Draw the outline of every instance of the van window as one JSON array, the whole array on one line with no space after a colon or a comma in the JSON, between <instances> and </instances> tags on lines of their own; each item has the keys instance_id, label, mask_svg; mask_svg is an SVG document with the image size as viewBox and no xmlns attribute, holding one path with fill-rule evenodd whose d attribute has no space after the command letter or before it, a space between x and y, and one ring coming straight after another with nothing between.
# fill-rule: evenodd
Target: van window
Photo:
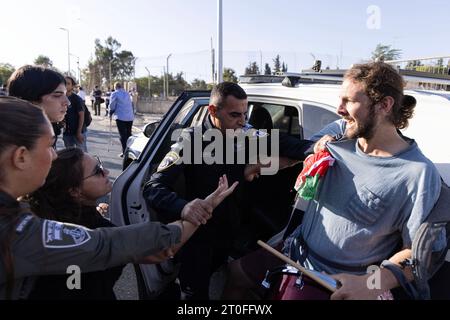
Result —
<instances>
[{"instance_id":1,"label":"van window","mask_svg":"<svg viewBox=\"0 0 450 320\"><path fill-rule=\"evenodd\" d=\"M266 127L260 127L258 123L252 123L252 118L253 120L252 113L255 112L261 112L258 110L262 108L266 110L272 121L272 128L280 130L280 131L288 134L297 136L301 136L301 128L299 124L299 117L297 108L293 106L279 105L275 104L257 103L249 103L249 110L251 110L249 117L249 122L258 129L266 129Z\"/></svg>"},{"instance_id":2,"label":"van window","mask_svg":"<svg viewBox=\"0 0 450 320\"><path fill-rule=\"evenodd\" d=\"M307 140L313 135L319 131L325 126L330 123L340 118L337 114L326 109L318 105L308 104L303 104L303 124L302 122L304 132L304 136Z\"/></svg>"}]
</instances>

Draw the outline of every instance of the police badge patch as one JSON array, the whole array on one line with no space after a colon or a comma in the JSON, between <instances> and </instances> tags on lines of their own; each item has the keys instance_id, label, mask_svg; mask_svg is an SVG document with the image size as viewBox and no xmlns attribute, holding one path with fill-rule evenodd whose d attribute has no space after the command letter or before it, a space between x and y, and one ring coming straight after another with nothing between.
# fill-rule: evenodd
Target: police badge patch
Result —
<instances>
[{"instance_id":1,"label":"police badge patch","mask_svg":"<svg viewBox=\"0 0 450 320\"><path fill-rule=\"evenodd\" d=\"M45 220L43 225L42 234L42 238L44 247L49 248L67 248L80 246L86 243L92 238L85 228L75 225L69 224L65 224L58 222L49 220Z\"/></svg>"},{"instance_id":2,"label":"police badge patch","mask_svg":"<svg viewBox=\"0 0 450 320\"><path fill-rule=\"evenodd\" d=\"M178 162L180 159L180 158L179 154L174 151L170 151L161 162L157 170L157 172L161 172L167 169Z\"/></svg>"}]
</instances>

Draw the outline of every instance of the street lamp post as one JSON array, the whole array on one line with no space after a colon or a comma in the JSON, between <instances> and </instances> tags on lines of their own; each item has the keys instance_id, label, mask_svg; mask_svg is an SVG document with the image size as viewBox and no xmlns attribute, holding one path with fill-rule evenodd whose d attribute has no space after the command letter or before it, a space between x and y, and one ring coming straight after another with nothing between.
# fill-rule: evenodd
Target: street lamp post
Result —
<instances>
[{"instance_id":1,"label":"street lamp post","mask_svg":"<svg viewBox=\"0 0 450 320\"><path fill-rule=\"evenodd\" d=\"M61 27L58 29L60 29L67 32L67 46L68 50L67 48L68 56L68 75L70 75L70 69L71 71L70 66L70 42L69 29Z\"/></svg>"},{"instance_id":2,"label":"street lamp post","mask_svg":"<svg viewBox=\"0 0 450 320\"><path fill-rule=\"evenodd\" d=\"M167 81L166 88L166 99L168 98L169 94L169 59L172 55L173 54L169 54L166 59L166 77Z\"/></svg>"}]
</instances>

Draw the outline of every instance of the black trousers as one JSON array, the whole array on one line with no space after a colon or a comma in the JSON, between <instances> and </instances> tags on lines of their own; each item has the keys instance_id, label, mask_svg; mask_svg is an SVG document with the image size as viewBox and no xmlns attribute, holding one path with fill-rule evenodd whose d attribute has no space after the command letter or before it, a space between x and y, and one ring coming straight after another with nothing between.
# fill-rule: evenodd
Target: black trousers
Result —
<instances>
[{"instance_id":1,"label":"black trousers","mask_svg":"<svg viewBox=\"0 0 450 320\"><path fill-rule=\"evenodd\" d=\"M214 247L207 243L197 243L187 242L179 252L179 261L181 262L181 266L179 276L180 286L186 300L209 300L210 277L221 265L227 262L230 250L228 247Z\"/></svg>"},{"instance_id":2,"label":"black trousers","mask_svg":"<svg viewBox=\"0 0 450 320\"><path fill-rule=\"evenodd\" d=\"M94 104L94 107L95 115L101 115L100 113L101 107L101 105L100 101L96 101Z\"/></svg>"},{"instance_id":3,"label":"black trousers","mask_svg":"<svg viewBox=\"0 0 450 320\"><path fill-rule=\"evenodd\" d=\"M131 136L132 132L132 129L133 121L128 121L116 120L116 122L120 137L120 141L122 146L122 152L125 152L127 140Z\"/></svg>"}]
</instances>

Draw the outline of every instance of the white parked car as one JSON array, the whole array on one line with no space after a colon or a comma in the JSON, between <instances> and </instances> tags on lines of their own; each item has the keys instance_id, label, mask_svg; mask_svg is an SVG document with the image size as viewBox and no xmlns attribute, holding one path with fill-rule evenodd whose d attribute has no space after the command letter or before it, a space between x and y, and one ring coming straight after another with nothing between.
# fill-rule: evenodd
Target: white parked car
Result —
<instances>
[{"instance_id":1,"label":"white parked car","mask_svg":"<svg viewBox=\"0 0 450 320\"><path fill-rule=\"evenodd\" d=\"M126 170L115 181L111 198L110 207L113 222L118 225L125 225L145 222L149 220L158 220L157 213L148 207L142 195L142 187L149 177L156 169L173 142L170 138L174 129L200 125L206 116L210 91L189 91L183 93L159 122L147 125L143 135L130 139L125 157ZM337 81L315 79L312 83L307 79L298 83L298 77L292 76L281 83L241 83L248 96L250 121L253 111L263 109L266 116L264 123L252 123L256 128L272 127L288 134L307 139L326 125L339 118L335 111L339 101L340 87ZM450 118L450 100L444 95L437 95L429 92L407 91L406 93L414 96L418 101L414 117L403 134L416 140L423 153L433 161L447 184L450 184L450 148L446 140ZM266 203L260 194L252 199L251 215L257 230L265 230L267 234L257 234L261 237L269 236L282 228L288 219L294 194L291 190L300 170L298 166L279 172L276 176L261 177L259 190L268 190L267 186L277 184L276 196L271 194ZM156 296L166 280L161 275L164 270L170 273L173 266L168 263L160 265L142 265L137 269L141 296ZM247 79L252 82L256 79Z\"/></svg>"}]
</instances>

